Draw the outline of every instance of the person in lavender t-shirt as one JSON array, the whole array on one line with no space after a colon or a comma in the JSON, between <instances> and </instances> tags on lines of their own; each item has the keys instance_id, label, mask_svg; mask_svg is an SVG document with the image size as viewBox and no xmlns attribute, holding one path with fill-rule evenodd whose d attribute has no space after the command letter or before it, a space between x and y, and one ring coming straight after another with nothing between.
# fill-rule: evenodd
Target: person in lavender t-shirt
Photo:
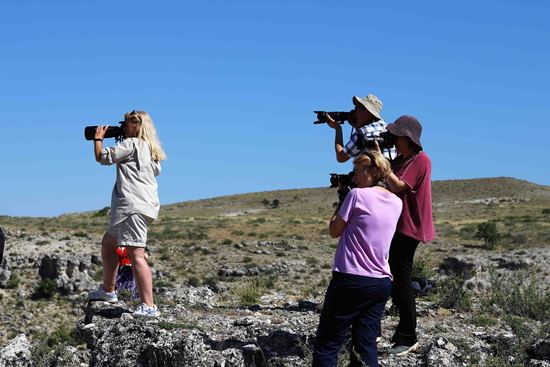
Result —
<instances>
[{"instance_id":1,"label":"person in lavender t-shirt","mask_svg":"<svg viewBox=\"0 0 550 367\"><path fill-rule=\"evenodd\" d=\"M330 222L329 229L332 238L340 237L334 260L333 277L328 287L317 333L312 366L336 366L338 353L351 331L353 348L355 353L351 353L351 365L378 366L376 340L379 330L379 323L391 291L392 276L388 262L390 245L402 208L402 202L397 196L384 188L383 179L391 173L390 164L379 152L369 152L354 159L353 181L356 185L339 205Z\"/></svg>"}]
</instances>

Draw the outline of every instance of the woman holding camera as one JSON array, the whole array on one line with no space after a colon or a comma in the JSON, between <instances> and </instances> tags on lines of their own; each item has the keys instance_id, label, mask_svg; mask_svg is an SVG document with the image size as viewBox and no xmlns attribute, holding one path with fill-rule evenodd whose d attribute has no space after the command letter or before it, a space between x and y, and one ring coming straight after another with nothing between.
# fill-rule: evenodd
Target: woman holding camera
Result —
<instances>
[{"instance_id":1,"label":"woman holding camera","mask_svg":"<svg viewBox=\"0 0 550 367\"><path fill-rule=\"evenodd\" d=\"M396 149L398 155L392 162L392 173L385 179L390 190L395 193L403 201L403 209L391 244L389 262L394 279L392 293L392 299L399 312L400 319L392 339L394 345L388 352L398 355L403 355L417 349L418 345L416 331L416 309L414 292L411 286L414 254L419 243L433 241L435 234L432 213L431 186L431 161L422 148L420 137L422 129L420 122L414 117L405 115L400 117L394 122L388 125L387 129L393 136Z\"/></svg>"},{"instance_id":2,"label":"woman holding camera","mask_svg":"<svg viewBox=\"0 0 550 367\"><path fill-rule=\"evenodd\" d=\"M352 343L355 353L351 352L351 365L359 365L378 366L376 340L385 304L390 295L392 276L388 262L390 245L402 208L401 200L391 192L384 188L383 178L387 177L391 170L389 162L378 152L369 152L354 159L354 170L353 181L356 185L339 205L329 224L330 235L334 238L340 237L334 260L333 277L328 287L318 328L312 366L336 366L339 349L344 344L351 328ZM357 359L356 354L360 357L361 361Z\"/></svg>"},{"instance_id":3,"label":"woman holding camera","mask_svg":"<svg viewBox=\"0 0 550 367\"><path fill-rule=\"evenodd\" d=\"M88 300L118 301L115 287L118 258L116 251L117 246L125 246L130 259L140 298L142 302L134 312L135 316L158 316L159 312L153 301L152 277L145 253L148 225L157 218L160 206L158 197L156 176L160 174L160 161L167 158L157 137L155 128L149 114L143 111L132 111L124 115L124 140L115 147L103 148L103 139L108 126L100 126L96 129L94 141L94 154L96 161L104 165L117 164L117 178L112 194L110 220L109 227L102 240L103 285L89 295Z\"/></svg>"}]
</instances>

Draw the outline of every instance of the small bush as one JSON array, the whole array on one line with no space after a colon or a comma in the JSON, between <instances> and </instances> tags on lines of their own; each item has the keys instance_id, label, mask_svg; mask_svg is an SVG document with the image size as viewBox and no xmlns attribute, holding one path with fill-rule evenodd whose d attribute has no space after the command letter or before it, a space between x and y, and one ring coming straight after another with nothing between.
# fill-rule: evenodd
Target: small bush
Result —
<instances>
[{"instance_id":1,"label":"small bush","mask_svg":"<svg viewBox=\"0 0 550 367\"><path fill-rule=\"evenodd\" d=\"M438 303L443 307L466 311L471 309L471 296L464 286L464 279L460 277L449 277L438 283L437 287Z\"/></svg>"},{"instance_id":2,"label":"small bush","mask_svg":"<svg viewBox=\"0 0 550 367\"><path fill-rule=\"evenodd\" d=\"M412 273L412 277L423 278L428 279L432 278L435 274L434 273L429 267L426 261L422 260L415 260L413 263Z\"/></svg>"},{"instance_id":3,"label":"small bush","mask_svg":"<svg viewBox=\"0 0 550 367\"><path fill-rule=\"evenodd\" d=\"M542 291L537 285L538 283L537 277L533 274L526 282L523 275L519 273L515 279L510 276L499 276L494 269L490 271L491 289L489 296L485 301L488 305L494 304L502 310L504 314L508 314L530 318L534 320L544 321L550 319L550 293Z\"/></svg>"},{"instance_id":4,"label":"small bush","mask_svg":"<svg viewBox=\"0 0 550 367\"><path fill-rule=\"evenodd\" d=\"M240 287L232 291L237 296L240 303L244 305L250 305L257 304L260 298L264 293L267 289L273 287L275 278L271 277L255 277L250 280Z\"/></svg>"},{"instance_id":5,"label":"small bush","mask_svg":"<svg viewBox=\"0 0 550 367\"><path fill-rule=\"evenodd\" d=\"M108 215L110 208L111 207L104 207L103 209L99 210L95 213L94 212L93 217L104 217Z\"/></svg>"},{"instance_id":6,"label":"small bush","mask_svg":"<svg viewBox=\"0 0 550 367\"><path fill-rule=\"evenodd\" d=\"M18 274L16 273L12 273L12 274L10 277L10 278L7 283L7 288L12 289L17 287L21 282L21 280Z\"/></svg>"},{"instance_id":7,"label":"small bush","mask_svg":"<svg viewBox=\"0 0 550 367\"><path fill-rule=\"evenodd\" d=\"M193 276L189 278L188 279L188 285L193 287L197 287L200 286L200 279L198 277L194 276Z\"/></svg>"},{"instance_id":8,"label":"small bush","mask_svg":"<svg viewBox=\"0 0 550 367\"><path fill-rule=\"evenodd\" d=\"M73 234L75 235L73 236L78 237L90 239L89 235L88 234L88 233L81 231L79 231Z\"/></svg>"},{"instance_id":9,"label":"small bush","mask_svg":"<svg viewBox=\"0 0 550 367\"><path fill-rule=\"evenodd\" d=\"M478 326L484 327L493 326L497 324L498 322L496 319L483 314L474 314L469 321L472 324Z\"/></svg>"},{"instance_id":10,"label":"small bush","mask_svg":"<svg viewBox=\"0 0 550 367\"><path fill-rule=\"evenodd\" d=\"M230 245L234 242L230 239L223 239L221 243L223 245Z\"/></svg>"},{"instance_id":11,"label":"small bush","mask_svg":"<svg viewBox=\"0 0 550 367\"><path fill-rule=\"evenodd\" d=\"M34 292L32 296L33 299L50 298L56 293L57 289L57 282L54 280L47 278L45 278L40 281L35 287Z\"/></svg>"},{"instance_id":12,"label":"small bush","mask_svg":"<svg viewBox=\"0 0 550 367\"><path fill-rule=\"evenodd\" d=\"M218 278L214 276L208 276L203 279L203 285L207 286L211 288L216 288L218 284Z\"/></svg>"},{"instance_id":13,"label":"small bush","mask_svg":"<svg viewBox=\"0 0 550 367\"><path fill-rule=\"evenodd\" d=\"M483 240L487 249L493 249L501 236L498 232L496 224L494 221L487 221L489 222L479 223L477 227L477 231L475 235L475 238Z\"/></svg>"}]
</instances>

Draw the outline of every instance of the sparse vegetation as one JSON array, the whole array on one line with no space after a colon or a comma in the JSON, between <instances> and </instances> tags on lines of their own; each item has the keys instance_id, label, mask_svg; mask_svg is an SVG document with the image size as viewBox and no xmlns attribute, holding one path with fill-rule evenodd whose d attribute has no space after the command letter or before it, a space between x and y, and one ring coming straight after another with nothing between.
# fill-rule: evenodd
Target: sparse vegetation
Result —
<instances>
[{"instance_id":1,"label":"sparse vegetation","mask_svg":"<svg viewBox=\"0 0 550 367\"><path fill-rule=\"evenodd\" d=\"M530 318L534 320L544 321L550 319L550 293L544 291L539 287L539 283L533 274L529 279L525 279L523 275L517 273L515 278L508 276L499 275L495 270L491 270L491 289L488 297L485 301L487 306L496 305L504 314L513 315Z\"/></svg>"},{"instance_id":2,"label":"sparse vegetation","mask_svg":"<svg viewBox=\"0 0 550 367\"><path fill-rule=\"evenodd\" d=\"M210 286L225 305L240 307L260 302L260 298L275 291L283 293L293 302L305 299L320 303L329 280L337 241L328 237L327 220L333 212L334 191L323 189L284 190L273 193L253 193L163 206L160 218L150 227L151 265L165 276L154 280L155 292L161 287ZM413 272L414 276L432 279L438 276L431 271L446 257L463 255L500 256L497 252L480 251L486 240L477 233L479 223L494 222L500 238L494 243L495 247L513 256L521 249L530 254L530 248L546 244L550 241L549 200L544 199L491 205L470 202L472 198L501 196L500 190L509 190L510 183L481 185L477 182L473 195L456 183L434 183L434 216L436 223L437 238L434 244L419 246ZM441 318L442 322L429 325L424 330L428 333L449 337L454 331L450 322L469 322L468 328L486 331L505 329L520 337L519 345L535 336L525 328L543 329L542 322L525 315L540 314L550 308L548 299L530 289L531 284L526 277L517 292L505 278L503 286L488 291L481 308L478 301L485 295L470 296L460 279L449 285L437 282L437 288L444 291L422 298L421 303L436 303L454 310L438 316L430 312L430 318ZM99 242L105 229L106 215L98 215L102 211L65 215L54 218L25 218L1 217L2 227L7 226L20 243L24 241L36 251L50 250L54 253L77 256L84 252L99 255ZM12 268L12 288L2 289L0 307L14 311L16 315L31 314L33 318L24 322L34 328L51 326L60 319L45 320L52 312L49 307L63 303L64 298L53 286L44 298L15 299L20 289L29 294L33 291L31 281L37 283L36 268L32 279L28 268ZM253 273L262 266L277 263L288 268L288 273L280 272L278 277L218 276L218 271L226 264L228 268ZM82 316L72 304L61 306L55 311L73 323ZM186 328L186 321L175 318L161 327L168 330ZM20 324L8 320L2 342L15 334ZM157 292L154 301L163 306L174 304L174 299ZM10 256L27 255L27 248L13 246L8 252ZM90 267L88 273L100 281L102 277L101 265ZM510 362L495 352L488 362L494 365ZM476 353L460 362L466 365L476 366ZM473 312L463 312L469 298ZM543 270L533 278L539 280L547 271ZM72 240L69 248L63 241ZM279 201L272 209L274 197ZM118 298L126 300L123 292ZM519 361L525 354L517 354ZM502 272L512 272L502 267ZM527 198L531 191L524 191ZM514 297L523 301L511 301Z\"/></svg>"},{"instance_id":3,"label":"sparse vegetation","mask_svg":"<svg viewBox=\"0 0 550 367\"><path fill-rule=\"evenodd\" d=\"M111 207L104 207L103 209L99 210L95 213L94 212L93 217L104 217L108 215L110 208Z\"/></svg>"},{"instance_id":4,"label":"sparse vegetation","mask_svg":"<svg viewBox=\"0 0 550 367\"><path fill-rule=\"evenodd\" d=\"M44 278L36 285L34 291L33 295L33 299L50 298L57 292L57 282L54 280L48 278Z\"/></svg>"},{"instance_id":5,"label":"sparse vegetation","mask_svg":"<svg viewBox=\"0 0 550 367\"><path fill-rule=\"evenodd\" d=\"M471 306L471 295L469 291L464 288L464 278L454 276L445 279L438 283L437 289L438 301L441 307L455 309L465 311L470 310Z\"/></svg>"}]
</instances>

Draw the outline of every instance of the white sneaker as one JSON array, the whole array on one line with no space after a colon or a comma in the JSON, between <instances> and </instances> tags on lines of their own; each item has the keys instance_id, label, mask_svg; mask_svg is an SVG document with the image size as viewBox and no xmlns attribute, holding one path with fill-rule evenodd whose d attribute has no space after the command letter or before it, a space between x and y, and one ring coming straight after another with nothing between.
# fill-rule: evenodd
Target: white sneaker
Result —
<instances>
[{"instance_id":1,"label":"white sneaker","mask_svg":"<svg viewBox=\"0 0 550 367\"><path fill-rule=\"evenodd\" d=\"M117 293L116 291L110 292L106 292L101 285L97 290L90 293L89 292L88 299L90 301L104 301L108 302L113 303L118 301Z\"/></svg>"},{"instance_id":2,"label":"white sneaker","mask_svg":"<svg viewBox=\"0 0 550 367\"><path fill-rule=\"evenodd\" d=\"M148 306L144 303L141 303L136 309L133 313L134 316L143 317L158 317L160 314L156 305L152 307Z\"/></svg>"},{"instance_id":3,"label":"white sneaker","mask_svg":"<svg viewBox=\"0 0 550 367\"><path fill-rule=\"evenodd\" d=\"M402 356L407 354L411 352L415 352L418 348L419 347L419 343L417 342L411 346L399 345L395 345L387 351L391 354L398 356Z\"/></svg>"}]
</instances>

